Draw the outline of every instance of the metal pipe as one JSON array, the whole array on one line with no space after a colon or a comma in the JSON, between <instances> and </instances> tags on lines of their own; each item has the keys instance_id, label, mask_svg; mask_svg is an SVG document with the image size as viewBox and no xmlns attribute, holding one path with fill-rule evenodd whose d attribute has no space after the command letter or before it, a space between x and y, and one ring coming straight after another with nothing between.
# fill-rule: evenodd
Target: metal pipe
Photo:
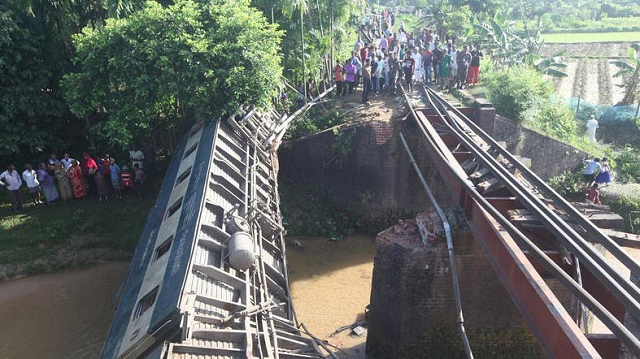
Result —
<instances>
[{"instance_id":1,"label":"metal pipe","mask_svg":"<svg viewBox=\"0 0 640 359\"><path fill-rule=\"evenodd\" d=\"M452 276L452 280L457 318L456 323L458 327L467 358L473 359L473 355L465 329L464 322L464 318L462 310L457 269L450 226L448 219L436 200L431 190L423 176L414 158L402 133L399 133L400 138L409 157L410 161L416 172L422 184L424 189L442 221L445 232L449 259Z\"/></svg>"}]
</instances>

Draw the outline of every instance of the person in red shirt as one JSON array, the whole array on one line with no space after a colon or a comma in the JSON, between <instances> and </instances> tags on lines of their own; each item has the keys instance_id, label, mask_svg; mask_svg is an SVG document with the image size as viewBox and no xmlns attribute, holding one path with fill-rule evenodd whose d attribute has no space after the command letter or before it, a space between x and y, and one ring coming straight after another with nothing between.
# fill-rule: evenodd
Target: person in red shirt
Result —
<instances>
[{"instance_id":1,"label":"person in red shirt","mask_svg":"<svg viewBox=\"0 0 640 359\"><path fill-rule=\"evenodd\" d=\"M343 67L339 60L338 60L334 68L334 79L336 83L336 91L337 97L341 97L343 94L344 90L343 81L344 81L343 74Z\"/></svg>"},{"instance_id":2,"label":"person in red shirt","mask_svg":"<svg viewBox=\"0 0 640 359\"><path fill-rule=\"evenodd\" d=\"M110 158L109 154L105 154L105 156L104 157L100 159L102 163L102 172L105 177L109 178L110 176L110 168L109 170L110 162Z\"/></svg>"},{"instance_id":3,"label":"person in red shirt","mask_svg":"<svg viewBox=\"0 0 640 359\"><path fill-rule=\"evenodd\" d=\"M81 165L82 174L89 186L89 193L96 193L96 186L94 178L96 172L97 172L98 168L97 164L93 158L87 153L89 152L84 152L82 157L83 159Z\"/></svg>"},{"instance_id":4,"label":"person in red shirt","mask_svg":"<svg viewBox=\"0 0 640 359\"><path fill-rule=\"evenodd\" d=\"M601 204L601 202L599 196L598 184L594 183L591 187L587 189L586 194L586 203L591 204Z\"/></svg>"}]
</instances>

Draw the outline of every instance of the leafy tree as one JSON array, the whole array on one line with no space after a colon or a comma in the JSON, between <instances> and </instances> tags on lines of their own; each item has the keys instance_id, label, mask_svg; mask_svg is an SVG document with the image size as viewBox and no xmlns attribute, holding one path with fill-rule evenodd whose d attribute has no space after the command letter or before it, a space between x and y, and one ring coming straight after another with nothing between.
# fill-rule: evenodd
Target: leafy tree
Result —
<instances>
[{"instance_id":1,"label":"leafy tree","mask_svg":"<svg viewBox=\"0 0 640 359\"><path fill-rule=\"evenodd\" d=\"M116 145L127 145L134 136L152 129L174 129L192 118L210 119L234 113L242 104L266 107L277 93L281 75L280 59L277 53L282 33L268 23L262 13L250 8L247 0L217 0L203 5L190 0L179 0L166 8L149 0L143 9L124 19L108 19L104 27L84 29L82 33L74 38L78 71L66 75L64 79L65 95L72 111L80 117L93 116L98 120L92 131Z\"/></svg>"},{"instance_id":2,"label":"leafy tree","mask_svg":"<svg viewBox=\"0 0 640 359\"><path fill-rule=\"evenodd\" d=\"M471 21L473 17L471 9L467 1L451 0L437 0L426 2L424 5L428 10L431 15L431 23L436 26L436 31L441 39L470 35L472 31L472 25Z\"/></svg>"},{"instance_id":3,"label":"leafy tree","mask_svg":"<svg viewBox=\"0 0 640 359\"><path fill-rule=\"evenodd\" d=\"M64 130L68 125L66 106L56 92L57 88L56 77L63 62L53 62L50 57L59 58L55 53L45 53L41 50L46 47L47 37L34 31L33 19L15 9L14 2L0 3L0 74L0 126L3 130L0 134L0 155L11 155L21 152L38 152L48 147L61 147L64 143Z\"/></svg>"}]
</instances>

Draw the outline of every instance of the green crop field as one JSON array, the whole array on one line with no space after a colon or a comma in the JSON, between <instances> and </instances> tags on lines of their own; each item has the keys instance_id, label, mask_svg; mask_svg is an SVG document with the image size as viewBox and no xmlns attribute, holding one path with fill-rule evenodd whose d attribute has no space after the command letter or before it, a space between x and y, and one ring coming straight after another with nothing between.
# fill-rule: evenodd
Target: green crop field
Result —
<instances>
[{"instance_id":1,"label":"green crop field","mask_svg":"<svg viewBox=\"0 0 640 359\"><path fill-rule=\"evenodd\" d=\"M640 41L640 31L634 32L616 32L594 33L568 33L546 34L542 34L542 37L546 43L579 43L602 42L610 42L614 41L619 42L631 42Z\"/></svg>"}]
</instances>

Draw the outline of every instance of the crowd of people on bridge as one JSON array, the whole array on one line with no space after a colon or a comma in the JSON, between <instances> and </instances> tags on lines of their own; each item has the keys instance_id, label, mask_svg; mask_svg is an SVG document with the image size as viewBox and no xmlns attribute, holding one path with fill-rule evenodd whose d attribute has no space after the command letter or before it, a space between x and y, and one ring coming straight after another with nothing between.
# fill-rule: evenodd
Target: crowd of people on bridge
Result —
<instances>
[{"instance_id":1,"label":"crowd of people on bridge","mask_svg":"<svg viewBox=\"0 0 640 359\"><path fill-rule=\"evenodd\" d=\"M126 165L121 167L112 156L106 154L95 159L87 152L82 153L81 160L76 160L66 152L60 160L56 154L51 154L47 160L38 164L37 170L29 163L25 164L23 173L19 173L14 164L10 164L4 172L0 173L0 187L6 188L13 212L23 210L23 196L25 192L35 206L45 202L48 206L59 200L66 201L91 197L96 197L99 201L107 200L111 197L117 199L125 198L129 200L135 197L142 199L144 186L147 176L143 170L145 163L152 168L155 164L155 152L151 146L145 148L147 155L132 144L129 154L131 169Z\"/></svg>"},{"instance_id":2,"label":"crowd of people on bridge","mask_svg":"<svg viewBox=\"0 0 640 359\"><path fill-rule=\"evenodd\" d=\"M455 36L443 42L435 32L427 28L417 33L409 32L404 23L400 23L396 33L396 16L392 10L387 9L365 17L360 29L363 36L359 37L355 44L350 58L343 62L339 60L334 68L334 77L337 87L337 95L342 96L353 93L358 87L362 85L362 103L367 103L371 94L380 94L384 92L396 95L398 81L403 81L411 92L416 83L424 83L428 85L438 85L444 88L462 88L477 84L483 55L480 45L461 44Z\"/></svg>"}]
</instances>

